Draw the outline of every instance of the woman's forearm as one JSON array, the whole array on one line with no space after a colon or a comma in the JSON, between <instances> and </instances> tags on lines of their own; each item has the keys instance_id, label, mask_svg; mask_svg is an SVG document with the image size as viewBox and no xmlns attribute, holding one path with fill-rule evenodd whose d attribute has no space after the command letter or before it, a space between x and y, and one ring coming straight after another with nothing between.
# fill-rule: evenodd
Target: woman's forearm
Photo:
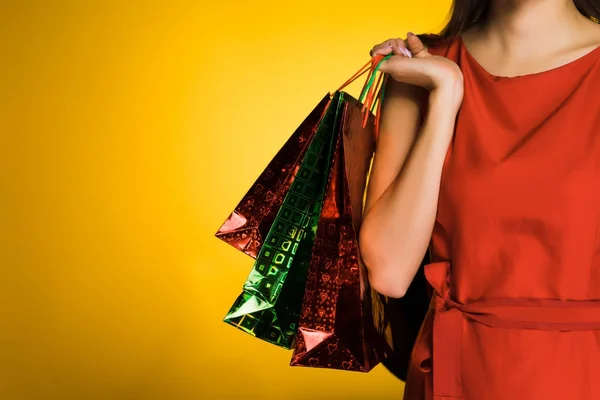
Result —
<instances>
[{"instance_id":1,"label":"woman's forearm","mask_svg":"<svg viewBox=\"0 0 600 400\"><path fill-rule=\"evenodd\" d=\"M449 106L450 94L446 95L442 92L431 92L428 111L418 136L400 172L387 189L365 215L361 229L359 241L362 257L368 269L371 284L376 291L391 297L402 297L416 273L429 244L436 215L442 169L455 124L457 108Z\"/></svg>"}]
</instances>

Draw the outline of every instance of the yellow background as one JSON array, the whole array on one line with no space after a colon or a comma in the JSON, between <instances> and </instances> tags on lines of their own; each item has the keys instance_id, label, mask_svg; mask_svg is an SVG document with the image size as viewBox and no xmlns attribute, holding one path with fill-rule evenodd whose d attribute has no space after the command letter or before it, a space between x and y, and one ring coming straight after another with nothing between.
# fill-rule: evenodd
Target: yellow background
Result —
<instances>
[{"instance_id":1,"label":"yellow background","mask_svg":"<svg viewBox=\"0 0 600 400\"><path fill-rule=\"evenodd\" d=\"M372 45L387 38L440 29L449 7L449 0L387 1L314 0L288 3L278 0L195 2L194 1L101 1L3 1L0 12L0 400L187 399L399 399L403 385L381 366L368 374L289 367L290 353L258 340L221 322L252 266L251 259L212 237L215 231L282 144L317 102L365 63Z\"/></svg>"}]
</instances>

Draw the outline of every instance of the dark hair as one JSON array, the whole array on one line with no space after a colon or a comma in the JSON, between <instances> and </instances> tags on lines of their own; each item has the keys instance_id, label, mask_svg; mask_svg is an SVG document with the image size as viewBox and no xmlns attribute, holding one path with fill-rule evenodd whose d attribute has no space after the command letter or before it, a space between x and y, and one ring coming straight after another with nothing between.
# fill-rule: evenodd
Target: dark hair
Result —
<instances>
[{"instance_id":1,"label":"dark hair","mask_svg":"<svg viewBox=\"0 0 600 400\"><path fill-rule=\"evenodd\" d=\"M425 45L429 47L433 46L441 40L461 35L465 31L485 21L491 0L453 0L448 22L439 34L428 34L418 35ZM600 16L600 1L596 0L573 0L574 4L581 14L599 24Z\"/></svg>"}]
</instances>

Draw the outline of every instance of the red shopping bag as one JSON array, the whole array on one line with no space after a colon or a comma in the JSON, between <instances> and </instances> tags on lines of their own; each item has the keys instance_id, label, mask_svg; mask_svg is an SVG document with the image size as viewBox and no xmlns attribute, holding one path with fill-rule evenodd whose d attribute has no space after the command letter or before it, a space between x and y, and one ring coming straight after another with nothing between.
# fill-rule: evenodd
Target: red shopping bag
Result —
<instances>
[{"instance_id":1,"label":"red shopping bag","mask_svg":"<svg viewBox=\"0 0 600 400\"><path fill-rule=\"evenodd\" d=\"M220 228L215 236L250 256L256 258L287 192L312 139L330 102L330 96L326 95L296 130L271 161Z\"/></svg>"},{"instance_id":2,"label":"red shopping bag","mask_svg":"<svg viewBox=\"0 0 600 400\"><path fill-rule=\"evenodd\" d=\"M375 292L370 288L365 267L361 260L357 240L357 234L360 228L364 192L375 143L373 123L364 123L363 104L343 92L345 100L344 115L336 147L310 264L294 351L290 365L341 369L365 372L370 370L392 352L391 330L387 310L388 299Z\"/></svg>"}]
</instances>

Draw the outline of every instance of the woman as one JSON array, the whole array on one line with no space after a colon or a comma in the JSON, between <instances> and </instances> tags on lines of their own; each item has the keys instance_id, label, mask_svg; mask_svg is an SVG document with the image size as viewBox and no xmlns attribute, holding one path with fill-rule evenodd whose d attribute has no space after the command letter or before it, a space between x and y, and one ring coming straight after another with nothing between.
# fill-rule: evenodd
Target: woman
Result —
<instances>
[{"instance_id":1,"label":"woman","mask_svg":"<svg viewBox=\"0 0 600 400\"><path fill-rule=\"evenodd\" d=\"M360 246L373 288L389 297L403 297L429 247L431 260L424 273L433 290L432 303L413 349L405 393L405 400L437 399L494 400L600 399L600 129L600 25L594 23L600 15L600 0L455 0L452 18L440 37L418 37L409 33L406 40L392 39L374 47L371 54L394 54L380 69L391 76L382 110L381 129L366 201L364 220L360 235Z\"/></svg>"}]
</instances>

